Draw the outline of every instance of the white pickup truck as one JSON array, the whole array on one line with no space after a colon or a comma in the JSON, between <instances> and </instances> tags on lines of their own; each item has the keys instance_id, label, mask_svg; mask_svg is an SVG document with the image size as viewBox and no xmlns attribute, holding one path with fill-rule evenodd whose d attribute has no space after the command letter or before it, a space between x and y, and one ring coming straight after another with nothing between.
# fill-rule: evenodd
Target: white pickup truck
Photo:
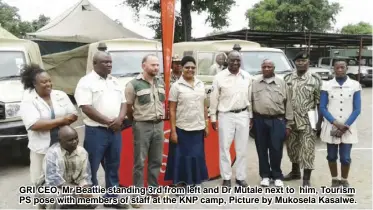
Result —
<instances>
[{"instance_id":1,"label":"white pickup truck","mask_svg":"<svg viewBox=\"0 0 373 210\"><path fill-rule=\"evenodd\" d=\"M322 80L329 80L333 78L332 72L331 69L327 68L317 67L309 67L309 71L312 73L317 74L321 77Z\"/></svg>"},{"instance_id":2,"label":"white pickup truck","mask_svg":"<svg viewBox=\"0 0 373 210\"><path fill-rule=\"evenodd\" d=\"M352 79L357 80L358 78L359 73L358 71L359 67L359 63L358 59L350 57L347 57L338 56L334 57L321 57L318 62L317 67L322 68L328 69L332 70L334 64L337 59L339 60L342 59L346 61L348 66L347 75ZM370 87L372 86L372 67L363 65L361 65L360 68L360 83ZM334 74L333 70L331 74Z\"/></svg>"},{"instance_id":3,"label":"white pickup truck","mask_svg":"<svg viewBox=\"0 0 373 210\"><path fill-rule=\"evenodd\" d=\"M29 154L27 132L20 116L20 103L25 92L21 82L20 71L23 65L32 63L37 64L43 68L43 65L39 48L36 43L28 40L24 40L16 38L0 38L0 156L10 157L25 164L29 164Z\"/></svg>"}]
</instances>

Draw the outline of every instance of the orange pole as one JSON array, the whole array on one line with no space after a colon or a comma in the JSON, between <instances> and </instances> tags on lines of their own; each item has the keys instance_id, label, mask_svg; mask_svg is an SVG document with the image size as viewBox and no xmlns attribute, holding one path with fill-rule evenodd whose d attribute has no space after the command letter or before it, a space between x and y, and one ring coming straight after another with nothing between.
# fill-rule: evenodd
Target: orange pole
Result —
<instances>
[{"instance_id":1,"label":"orange pole","mask_svg":"<svg viewBox=\"0 0 373 210\"><path fill-rule=\"evenodd\" d=\"M164 73L164 77L166 94L166 98L165 105L167 111L168 109L168 100L170 85L170 78L172 58L173 45L174 37L175 15L175 0L161 0L161 11L162 45L163 61Z\"/></svg>"}]
</instances>

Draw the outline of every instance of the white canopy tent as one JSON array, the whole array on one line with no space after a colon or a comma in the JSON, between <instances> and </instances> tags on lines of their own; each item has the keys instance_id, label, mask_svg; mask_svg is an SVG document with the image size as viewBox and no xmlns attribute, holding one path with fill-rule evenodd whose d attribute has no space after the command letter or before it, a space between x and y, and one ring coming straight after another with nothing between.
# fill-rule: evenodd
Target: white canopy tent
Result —
<instances>
[{"instance_id":1,"label":"white canopy tent","mask_svg":"<svg viewBox=\"0 0 373 210\"><path fill-rule=\"evenodd\" d=\"M11 39L18 39L18 38L3 28L2 28L0 24L0 38Z\"/></svg>"},{"instance_id":2,"label":"white canopy tent","mask_svg":"<svg viewBox=\"0 0 373 210\"><path fill-rule=\"evenodd\" d=\"M67 10L48 24L37 31L33 33L28 33L29 38L37 40L47 41L68 42L91 43L103 40L122 38L145 38L140 35L125 28L111 19L98 9L91 4L88 0L81 0L75 5Z\"/></svg>"}]
</instances>

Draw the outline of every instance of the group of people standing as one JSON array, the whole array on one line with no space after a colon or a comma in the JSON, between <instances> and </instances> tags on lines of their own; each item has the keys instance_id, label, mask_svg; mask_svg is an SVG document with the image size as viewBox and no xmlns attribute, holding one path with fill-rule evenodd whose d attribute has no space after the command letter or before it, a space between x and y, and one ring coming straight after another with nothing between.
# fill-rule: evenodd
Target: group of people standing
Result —
<instances>
[{"instance_id":1,"label":"group of people standing","mask_svg":"<svg viewBox=\"0 0 373 210\"><path fill-rule=\"evenodd\" d=\"M148 55L143 58L142 65L143 72L127 84L124 91L116 78L110 75L112 64L111 55L100 50L93 56L93 71L80 79L75 92L75 99L84 116L85 134L83 147L78 146L79 139L77 133L70 125L77 120L77 111L65 92L52 89L52 82L48 73L36 65L26 66L22 72L22 81L26 90L21 106L21 115L29 136L29 147L31 151L31 156L30 174L32 183L37 186L43 185L60 187L68 185L87 187L98 185L97 173L100 165L104 167L106 188L113 187L119 187L119 178L118 174L122 141L121 132L124 120L126 116L132 123L134 142L134 158L133 181L135 187L144 187L144 179L143 175L145 158L148 158L148 186L158 187L158 178L162 162L164 138L164 127L165 111L163 103L165 102L165 88L163 80L157 77L159 70L159 61L156 55ZM208 179L207 170L204 157L203 139L209 132L205 125L208 123L205 90L202 81L195 79L194 74L196 67L196 63L193 57L185 57L181 60L182 70L182 76L175 82L181 86L173 85L170 91L171 142L170 151L166 172L166 179L171 180L176 184L183 182L187 184L200 183ZM120 204L104 205L104 207L128 208L128 205ZM104 197L114 197L119 195L105 194ZM195 111L195 115L189 115L187 110ZM47 205L46 208L56 208L56 205ZM139 204L133 204L132 207L139 208ZM195 147L189 147L191 142ZM194 167L198 169L196 174Z\"/></svg>"},{"instance_id":2,"label":"group of people standing","mask_svg":"<svg viewBox=\"0 0 373 210\"><path fill-rule=\"evenodd\" d=\"M247 186L245 180L247 172L247 147L249 127L255 130L255 141L259 162L259 174L262 179L260 185L267 187L272 179L276 187L283 187L283 181L297 180L302 178L300 169L303 169L303 186L311 186L310 179L312 170L314 170L316 131L321 128L321 140L327 143L327 158L332 178L332 187L350 187L347 180L351 161L351 152L352 144L357 143L357 131L355 122L361 110L361 85L356 81L352 80L346 75L347 65L345 61L339 60L334 65L335 78L329 81L322 81L319 76L308 71L309 65L309 54L302 52L298 53L294 59L296 71L288 74L282 78L274 73L275 65L271 60L265 59L261 64L262 75L255 78L249 75L240 68L241 59L238 51L232 51L228 56L228 68L220 72L215 76L210 97L210 115L213 128L219 132L220 171L223 179L223 186L231 186L231 162L229 151L232 142L234 138L237 157L236 185ZM281 168L281 164L284 142L286 146L288 155L292 164L292 171L284 177ZM339 181L337 168L338 150L340 155L342 179Z\"/></svg>"},{"instance_id":3,"label":"group of people standing","mask_svg":"<svg viewBox=\"0 0 373 210\"><path fill-rule=\"evenodd\" d=\"M177 186L197 185L208 179L208 173L205 161L204 148L204 138L210 134L207 101L204 83L196 77L197 66L194 57L186 56L174 62L171 77L171 86L169 99L165 98L166 92L163 80L157 76L159 72L159 61L156 55L148 55L143 58L142 65L143 72L127 84L124 91L115 77L111 76L112 61L109 53L100 51L93 56L93 71L80 79L75 92L76 103L83 113L85 128L84 148L77 145L79 141L76 131L69 126L77 120L77 111L65 92L52 89L51 79L47 72L35 65L26 66L22 73L22 82L26 91L21 106L22 119L28 132L31 164L30 174L33 184L59 186L69 185L92 186L98 185L97 172L101 163L105 171L105 187L119 187L119 178L118 173L122 143L121 130L126 116L132 123L134 142L134 157L133 184L137 187L143 187L144 160L148 157L148 186L157 187L162 160L164 138L165 100L169 100L169 112L171 128L169 151L165 179L170 180ZM227 68L218 72L213 80L209 110L212 128L219 133L219 164L224 186L231 186L232 171L231 166L230 147L234 138L236 154L236 185L247 187L249 129L255 129L255 141L259 162L259 172L262 186L269 186L271 178L278 187L284 186L282 181L301 179L300 169L303 168L303 186L310 186L310 177L315 157L316 128L320 128L322 116L317 122L311 121L309 113L318 113L325 118L322 128L321 139L327 143L328 158L332 181L332 186L349 186L347 179L351 160L350 154L352 145L357 142L356 119L360 112L361 103L360 84L346 76L347 64L343 61L339 61L334 64L335 78L328 82L322 82L320 77L307 71L309 62L308 55L304 53L298 54L294 60L298 70L281 78L274 74L275 65L271 60L265 59L261 64L262 75L256 79L248 73L241 69L241 57L239 51L231 51L227 57ZM292 171L284 177L281 168L282 153L284 141L292 164ZM342 180L338 180L337 166L338 148L341 161ZM118 204L105 207L128 208L128 205ZM106 194L106 197L118 196Z\"/></svg>"}]
</instances>

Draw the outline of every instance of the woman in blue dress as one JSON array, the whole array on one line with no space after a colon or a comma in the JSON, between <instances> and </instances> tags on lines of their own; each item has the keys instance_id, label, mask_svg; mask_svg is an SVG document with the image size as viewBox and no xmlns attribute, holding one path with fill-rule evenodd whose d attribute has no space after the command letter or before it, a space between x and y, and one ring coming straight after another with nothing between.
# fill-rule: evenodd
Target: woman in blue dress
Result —
<instances>
[{"instance_id":1,"label":"woman in blue dress","mask_svg":"<svg viewBox=\"0 0 373 210\"><path fill-rule=\"evenodd\" d=\"M208 125L208 120L206 99L205 88L203 82L195 77L196 67L196 63L194 58L190 56L185 56L181 62L183 68L182 76L171 87L169 100L170 106L170 114L171 132L169 146L169 152L165 176L165 180L172 180L173 184L178 186L197 185L208 179L208 173L205 160L204 145L204 138L209 134Z\"/></svg>"}]
</instances>

